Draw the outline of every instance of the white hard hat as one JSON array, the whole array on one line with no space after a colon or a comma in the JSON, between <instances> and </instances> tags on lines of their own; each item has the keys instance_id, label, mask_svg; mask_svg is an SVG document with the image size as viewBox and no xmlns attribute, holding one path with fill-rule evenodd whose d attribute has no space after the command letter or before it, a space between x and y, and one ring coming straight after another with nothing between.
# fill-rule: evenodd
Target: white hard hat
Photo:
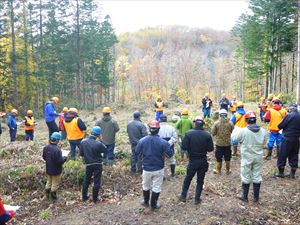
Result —
<instances>
[{"instance_id":1,"label":"white hard hat","mask_svg":"<svg viewBox=\"0 0 300 225\"><path fill-rule=\"evenodd\" d=\"M229 113L224 109L222 109L219 111L219 115L227 115Z\"/></svg>"}]
</instances>

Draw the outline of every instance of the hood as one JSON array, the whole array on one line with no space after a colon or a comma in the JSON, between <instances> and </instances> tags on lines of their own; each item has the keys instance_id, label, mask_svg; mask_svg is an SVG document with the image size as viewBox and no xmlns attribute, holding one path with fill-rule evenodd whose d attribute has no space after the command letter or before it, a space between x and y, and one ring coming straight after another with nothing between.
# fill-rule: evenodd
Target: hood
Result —
<instances>
[{"instance_id":1,"label":"hood","mask_svg":"<svg viewBox=\"0 0 300 225\"><path fill-rule=\"evenodd\" d=\"M237 108L236 112L242 115L244 115L246 113L244 109L245 108Z\"/></svg>"},{"instance_id":2,"label":"hood","mask_svg":"<svg viewBox=\"0 0 300 225\"><path fill-rule=\"evenodd\" d=\"M282 106L281 105L277 105L277 104L273 106L273 110L274 109L278 111L282 109Z\"/></svg>"},{"instance_id":3,"label":"hood","mask_svg":"<svg viewBox=\"0 0 300 225\"><path fill-rule=\"evenodd\" d=\"M53 101L49 101L44 105L52 104L53 106Z\"/></svg>"},{"instance_id":4,"label":"hood","mask_svg":"<svg viewBox=\"0 0 300 225\"><path fill-rule=\"evenodd\" d=\"M65 115L65 122L67 122L67 123L72 121L77 115L75 113L71 112L67 112Z\"/></svg>"},{"instance_id":5,"label":"hood","mask_svg":"<svg viewBox=\"0 0 300 225\"><path fill-rule=\"evenodd\" d=\"M109 115L104 115L102 119L103 121L107 122L111 120L113 118Z\"/></svg>"},{"instance_id":6,"label":"hood","mask_svg":"<svg viewBox=\"0 0 300 225\"><path fill-rule=\"evenodd\" d=\"M249 124L247 127L249 130L255 133L259 132L260 128L261 127L256 124Z\"/></svg>"}]
</instances>

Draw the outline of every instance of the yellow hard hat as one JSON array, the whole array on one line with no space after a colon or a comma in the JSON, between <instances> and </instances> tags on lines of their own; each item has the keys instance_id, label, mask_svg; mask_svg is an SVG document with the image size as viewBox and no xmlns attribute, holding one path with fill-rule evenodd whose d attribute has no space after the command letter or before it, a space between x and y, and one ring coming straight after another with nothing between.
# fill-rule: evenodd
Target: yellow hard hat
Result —
<instances>
[{"instance_id":1,"label":"yellow hard hat","mask_svg":"<svg viewBox=\"0 0 300 225\"><path fill-rule=\"evenodd\" d=\"M263 97L260 98L261 102L262 101L266 99Z\"/></svg>"},{"instance_id":2,"label":"yellow hard hat","mask_svg":"<svg viewBox=\"0 0 300 225\"><path fill-rule=\"evenodd\" d=\"M74 113L78 114L78 112L77 108L71 108L70 107L69 112L76 112Z\"/></svg>"},{"instance_id":3,"label":"yellow hard hat","mask_svg":"<svg viewBox=\"0 0 300 225\"><path fill-rule=\"evenodd\" d=\"M64 107L62 110L62 112L65 112L69 111L68 107Z\"/></svg>"},{"instance_id":4,"label":"yellow hard hat","mask_svg":"<svg viewBox=\"0 0 300 225\"><path fill-rule=\"evenodd\" d=\"M241 101L240 100L237 104L237 107L243 107L244 105L245 104Z\"/></svg>"},{"instance_id":5,"label":"yellow hard hat","mask_svg":"<svg viewBox=\"0 0 300 225\"><path fill-rule=\"evenodd\" d=\"M279 103L280 101L281 100L277 97L275 97L272 99L272 103Z\"/></svg>"},{"instance_id":6,"label":"yellow hard hat","mask_svg":"<svg viewBox=\"0 0 300 225\"><path fill-rule=\"evenodd\" d=\"M17 109L12 109L11 112L12 113L18 114L18 113Z\"/></svg>"},{"instance_id":7,"label":"yellow hard hat","mask_svg":"<svg viewBox=\"0 0 300 225\"><path fill-rule=\"evenodd\" d=\"M56 105L59 101L59 98L57 97L52 97L51 99Z\"/></svg>"},{"instance_id":8,"label":"yellow hard hat","mask_svg":"<svg viewBox=\"0 0 300 225\"><path fill-rule=\"evenodd\" d=\"M27 113L29 115L33 115L33 111L32 110L28 110Z\"/></svg>"},{"instance_id":9,"label":"yellow hard hat","mask_svg":"<svg viewBox=\"0 0 300 225\"><path fill-rule=\"evenodd\" d=\"M205 93L205 97L209 97L209 93Z\"/></svg>"},{"instance_id":10,"label":"yellow hard hat","mask_svg":"<svg viewBox=\"0 0 300 225\"><path fill-rule=\"evenodd\" d=\"M104 113L111 113L111 111L110 107L104 107L102 111Z\"/></svg>"},{"instance_id":11,"label":"yellow hard hat","mask_svg":"<svg viewBox=\"0 0 300 225\"><path fill-rule=\"evenodd\" d=\"M281 98L281 94L278 94L277 98L280 99Z\"/></svg>"},{"instance_id":12,"label":"yellow hard hat","mask_svg":"<svg viewBox=\"0 0 300 225\"><path fill-rule=\"evenodd\" d=\"M274 96L271 92L268 96L268 99L271 100L272 100Z\"/></svg>"},{"instance_id":13,"label":"yellow hard hat","mask_svg":"<svg viewBox=\"0 0 300 225\"><path fill-rule=\"evenodd\" d=\"M162 98L159 94L157 97L157 100L161 100Z\"/></svg>"},{"instance_id":14,"label":"yellow hard hat","mask_svg":"<svg viewBox=\"0 0 300 225\"><path fill-rule=\"evenodd\" d=\"M226 96L226 94L224 92L222 95L222 98L225 98Z\"/></svg>"},{"instance_id":15,"label":"yellow hard hat","mask_svg":"<svg viewBox=\"0 0 300 225\"><path fill-rule=\"evenodd\" d=\"M181 114L184 115L188 115L189 114L189 110L186 108L182 109L182 110Z\"/></svg>"},{"instance_id":16,"label":"yellow hard hat","mask_svg":"<svg viewBox=\"0 0 300 225\"><path fill-rule=\"evenodd\" d=\"M234 94L233 98L236 99L236 96Z\"/></svg>"}]
</instances>

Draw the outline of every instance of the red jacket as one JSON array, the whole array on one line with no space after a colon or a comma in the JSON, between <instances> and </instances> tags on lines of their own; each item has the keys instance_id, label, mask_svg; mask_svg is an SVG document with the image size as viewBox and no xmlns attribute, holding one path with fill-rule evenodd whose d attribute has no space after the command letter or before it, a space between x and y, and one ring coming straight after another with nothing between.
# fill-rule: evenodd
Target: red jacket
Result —
<instances>
[{"instance_id":1,"label":"red jacket","mask_svg":"<svg viewBox=\"0 0 300 225\"><path fill-rule=\"evenodd\" d=\"M62 114L59 118L59 130L61 131L65 131L64 124L63 123L65 119L64 116L64 114Z\"/></svg>"},{"instance_id":2,"label":"red jacket","mask_svg":"<svg viewBox=\"0 0 300 225\"><path fill-rule=\"evenodd\" d=\"M4 224L10 220L14 217L14 212L12 211L6 211L4 207L3 201L0 197L0 224Z\"/></svg>"}]
</instances>

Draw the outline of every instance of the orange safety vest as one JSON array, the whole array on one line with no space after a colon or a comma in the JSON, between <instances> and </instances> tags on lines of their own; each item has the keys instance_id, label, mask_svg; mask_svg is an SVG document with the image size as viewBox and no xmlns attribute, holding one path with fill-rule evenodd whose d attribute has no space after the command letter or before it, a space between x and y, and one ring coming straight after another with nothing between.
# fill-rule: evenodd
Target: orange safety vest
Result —
<instances>
[{"instance_id":1,"label":"orange safety vest","mask_svg":"<svg viewBox=\"0 0 300 225\"><path fill-rule=\"evenodd\" d=\"M245 116L238 113L235 113L236 121L235 126L242 128L246 127L247 126L247 122L246 121Z\"/></svg>"},{"instance_id":2,"label":"orange safety vest","mask_svg":"<svg viewBox=\"0 0 300 225\"><path fill-rule=\"evenodd\" d=\"M233 101L232 102L231 101L232 105L230 108L231 113L232 112L236 112L237 106L237 101Z\"/></svg>"},{"instance_id":3,"label":"orange safety vest","mask_svg":"<svg viewBox=\"0 0 300 225\"><path fill-rule=\"evenodd\" d=\"M287 113L285 109L281 109L278 111L272 108L270 110L269 108L270 114L270 120L269 125L268 127L270 131L279 131L278 124L279 126L279 124L285 116Z\"/></svg>"},{"instance_id":4,"label":"orange safety vest","mask_svg":"<svg viewBox=\"0 0 300 225\"><path fill-rule=\"evenodd\" d=\"M160 102L156 101L156 105L159 107L155 109L157 110L155 111L163 111L163 101Z\"/></svg>"},{"instance_id":5,"label":"orange safety vest","mask_svg":"<svg viewBox=\"0 0 300 225\"><path fill-rule=\"evenodd\" d=\"M67 139L70 140L78 140L83 139L85 135L84 131L80 130L77 123L78 119L78 117L76 117L70 122L63 121L64 125L67 135Z\"/></svg>"},{"instance_id":6,"label":"orange safety vest","mask_svg":"<svg viewBox=\"0 0 300 225\"><path fill-rule=\"evenodd\" d=\"M26 123L30 124L28 127L25 123L24 130L34 130L34 117L31 117L31 118L27 116L25 116Z\"/></svg>"}]
</instances>

